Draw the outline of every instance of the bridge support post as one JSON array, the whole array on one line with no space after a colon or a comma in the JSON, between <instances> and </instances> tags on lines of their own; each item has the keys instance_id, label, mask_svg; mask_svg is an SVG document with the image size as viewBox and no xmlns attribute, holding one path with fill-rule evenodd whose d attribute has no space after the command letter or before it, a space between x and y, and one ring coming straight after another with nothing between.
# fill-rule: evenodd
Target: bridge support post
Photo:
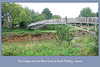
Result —
<instances>
[{"instance_id":1,"label":"bridge support post","mask_svg":"<svg viewBox=\"0 0 100 67\"><path fill-rule=\"evenodd\" d=\"M82 28L82 22L81 24L81 30Z\"/></svg>"},{"instance_id":2,"label":"bridge support post","mask_svg":"<svg viewBox=\"0 0 100 67\"><path fill-rule=\"evenodd\" d=\"M36 33L36 29L35 27L35 31Z\"/></svg>"},{"instance_id":3,"label":"bridge support post","mask_svg":"<svg viewBox=\"0 0 100 67\"><path fill-rule=\"evenodd\" d=\"M75 23L75 28L76 26L76 21Z\"/></svg>"},{"instance_id":4,"label":"bridge support post","mask_svg":"<svg viewBox=\"0 0 100 67\"><path fill-rule=\"evenodd\" d=\"M89 23L87 23L88 25L89 28Z\"/></svg>"},{"instance_id":5,"label":"bridge support post","mask_svg":"<svg viewBox=\"0 0 100 67\"><path fill-rule=\"evenodd\" d=\"M89 31L89 23L87 23L87 28L88 26L87 31Z\"/></svg>"},{"instance_id":6,"label":"bridge support post","mask_svg":"<svg viewBox=\"0 0 100 67\"><path fill-rule=\"evenodd\" d=\"M97 26L95 22L95 33L97 30Z\"/></svg>"}]
</instances>

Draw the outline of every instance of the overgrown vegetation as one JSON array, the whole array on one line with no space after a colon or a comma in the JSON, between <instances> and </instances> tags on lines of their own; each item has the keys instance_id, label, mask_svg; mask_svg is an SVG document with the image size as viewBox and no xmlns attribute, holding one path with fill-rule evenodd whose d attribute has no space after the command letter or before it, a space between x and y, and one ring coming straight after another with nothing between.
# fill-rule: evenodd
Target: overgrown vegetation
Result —
<instances>
[{"instance_id":1,"label":"overgrown vegetation","mask_svg":"<svg viewBox=\"0 0 100 67\"><path fill-rule=\"evenodd\" d=\"M94 52L97 56L99 52L98 49L99 51L99 45L98 47L99 41L98 37L99 39L99 28L97 26L97 30L95 34L96 35L90 35L90 41L93 41L95 43L92 47L91 49L93 53Z\"/></svg>"},{"instance_id":2,"label":"overgrown vegetation","mask_svg":"<svg viewBox=\"0 0 100 67\"><path fill-rule=\"evenodd\" d=\"M37 41L39 42L35 41L29 42L31 41L24 42L24 41L20 43L18 42L12 42L2 43L2 56L97 56L98 54L98 40L94 40L96 39L92 36L88 36L91 38L89 38L73 39L74 36L72 35L72 31L75 32L73 31L78 31L77 29L73 29L68 26L63 25L59 26L56 30L57 30L56 34L57 32L57 38L51 40L47 40ZM71 34L71 38L70 36Z\"/></svg>"},{"instance_id":3,"label":"overgrown vegetation","mask_svg":"<svg viewBox=\"0 0 100 67\"><path fill-rule=\"evenodd\" d=\"M6 45L2 45L2 56L93 56L97 55L93 52L91 51L94 49L92 49L94 42L91 42L84 44L84 47L80 46L79 47L71 45L70 47L65 45L67 44L65 43L61 46L57 47L59 46L55 44L51 41L53 40L49 41L47 44L46 42L38 43L32 45L23 45L26 44L26 42L24 43L23 41L20 45L18 42ZM29 42L27 42L27 44L29 44Z\"/></svg>"},{"instance_id":4,"label":"overgrown vegetation","mask_svg":"<svg viewBox=\"0 0 100 67\"><path fill-rule=\"evenodd\" d=\"M75 40L76 35L80 37L80 36L84 34L85 36L85 33L81 33L86 31L82 31L76 28L73 28L68 25L60 24L51 25L47 25L39 29L34 30L26 28L28 27L26 26L32 22L34 22L43 20L54 19L58 19L62 18L58 15L53 15L49 9L48 8L44 8L44 10L39 14L38 12L34 12L34 10L31 10L27 7L24 8L19 5L20 4L12 3L2 3L2 39L3 39L4 37L6 42L3 42L3 40L2 41L2 56L98 56L98 27L95 35L93 34L88 34L87 37L77 38ZM80 12L80 16L78 17L93 17L98 16L98 12L94 14L90 8L82 8L84 9ZM44 39L36 41L35 38L36 37L40 38L44 38ZM8 40L12 38L13 39L15 39L15 42L13 42L10 40ZM16 42L16 38L17 39L21 40L21 42L17 40L19 42ZM24 41L23 38L26 39L23 37L26 37L27 41ZM29 41L28 38L33 39L35 39L31 41ZM49 35L48 38L50 39L46 39L46 37L44 37L48 35ZM42 33L44 36L41 37ZM7 21L10 20L11 20L11 22ZM53 39L52 36L52 35L54 35ZM36 36L33 38L32 37L32 36ZM90 30L94 30L94 27L93 29ZM87 26L86 28L88 28ZM7 38L7 42L6 40ZM52 38L49 38L50 37Z\"/></svg>"},{"instance_id":5,"label":"overgrown vegetation","mask_svg":"<svg viewBox=\"0 0 100 67\"><path fill-rule=\"evenodd\" d=\"M71 41L72 40L73 40L74 35L75 37L75 33L74 32L70 32L71 27L67 25L61 25L58 27L56 27L57 33L56 31L57 35L56 37L55 35L56 42L57 40L58 45L62 46L64 41L67 42L67 46L72 44Z\"/></svg>"}]
</instances>

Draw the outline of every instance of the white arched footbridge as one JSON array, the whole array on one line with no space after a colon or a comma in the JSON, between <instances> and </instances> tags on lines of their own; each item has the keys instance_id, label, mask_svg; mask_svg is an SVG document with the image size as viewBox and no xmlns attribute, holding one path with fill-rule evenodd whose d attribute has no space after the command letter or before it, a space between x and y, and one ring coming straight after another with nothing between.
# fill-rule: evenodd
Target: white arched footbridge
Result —
<instances>
[{"instance_id":1,"label":"white arched footbridge","mask_svg":"<svg viewBox=\"0 0 100 67\"><path fill-rule=\"evenodd\" d=\"M41 27L45 25L54 24L67 24L65 25L69 24L71 27L75 27L78 28L82 30L88 31L92 33L95 33L97 31L98 23L99 25L98 17L80 17L78 18L69 18L65 19L65 18L60 19L56 19L44 20L35 22L28 25L27 27L31 29L36 29ZM93 29L95 30L92 30Z\"/></svg>"}]
</instances>

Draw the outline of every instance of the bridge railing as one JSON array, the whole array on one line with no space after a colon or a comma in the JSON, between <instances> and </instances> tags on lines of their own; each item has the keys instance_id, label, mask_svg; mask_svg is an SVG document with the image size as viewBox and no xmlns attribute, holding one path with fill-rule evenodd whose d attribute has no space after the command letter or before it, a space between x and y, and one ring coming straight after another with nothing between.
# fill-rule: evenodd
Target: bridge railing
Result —
<instances>
[{"instance_id":1,"label":"bridge railing","mask_svg":"<svg viewBox=\"0 0 100 67\"><path fill-rule=\"evenodd\" d=\"M97 23L98 25L98 17L79 17L77 18L70 18L64 19L66 18L58 19L53 19L40 21L35 22L28 25L28 27L35 25L42 24L59 24L72 23L90 23L94 24Z\"/></svg>"},{"instance_id":2,"label":"bridge railing","mask_svg":"<svg viewBox=\"0 0 100 67\"><path fill-rule=\"evenodd\" d=\"M67 19L67 23L98 23L98 17L81 17L77 18L69 18Z\"/></svg>"},{"instance_id":3,"label":"bridge railing","mask_svg":"<svg viewBox=\"0 0 100 67\"><path fill-rule=\"evenodd\" d=\"M38 23L43 23L43 24L64 23L66 22L64 18L63 19L50 19L50 20L43 20L44 21L38 22ZM37 23L37 22L36 23Z\"/></svg>"},{"instance_id":4,"label":"bridge railing","mask_svg":"<svg viewBox=\"0 0 100 67\"><path fill-rule=\"evenodd\" d=\"M98 17L80 17L76 18L67 18L67 22L65 18L60 19L56 19L44 20L40 22L48 24L52 23L50 24L57 23L98 23Z\"/></svg>"}]
</instances>

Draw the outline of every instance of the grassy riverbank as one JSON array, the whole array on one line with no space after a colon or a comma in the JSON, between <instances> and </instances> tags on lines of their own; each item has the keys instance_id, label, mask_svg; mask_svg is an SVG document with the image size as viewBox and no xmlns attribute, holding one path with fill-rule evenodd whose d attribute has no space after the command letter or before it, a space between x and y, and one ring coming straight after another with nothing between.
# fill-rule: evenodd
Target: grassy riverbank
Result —
<instances>
[{"instance_id":1,"label":"grassy riverbank","mask_svg":"<svg viewBox=\"0 0 100 67\"><path fill-rule=\"evenodd\" d=\"M2 48L2 56L95 56L96 55L93 50L95 49L93 49L94 45L94 42L89 42L82 44L81 42L81 45L76 45L80 42L78 41L77 43L73 43L75 44L68 46L70 45L66 44L66 42L62 45L64 46L58 46L54 40L45 40L43 41L35 41L37 42L32 41L28 42L30 41L24 42L17 42L7 43L3 43Z\"/></svg>"},{"instance_id":2,"label":"grassy riverbank","mask_svg":"<svg viewBox=\"0 0 100 67\"><path fill-rule=\"evenodd\" d=\"M38 31L32 30L22 29L18 29L12 30L8 32L6 32L6 31L2 33L2 36L5 37L3 38L8 37L8 41L11 38L12 38L12 41L9 41L2 42L2 56L98 56L98 45L95 43L97 43L95 38L94 35L88 34L84 31L79 31L78 29L74 28L70 28L69 33L66 33L67 32L69 31L64 30L67 31L65 32L66 34L66 36L67 34L70 40L70 35L68 35L71 33L75 32L75 34L77 37L80 36L78 37L82 36L82 38L72 39L70 42L70 44L68 40L56 39L51 37L56 34L52 34L54 33L58 33L56 32L57 30L41 30L41 29ZM63 37L64 34L61 35L58 35L56 36ZM39 34L40 33L42 34L38 36L36 35L33 34ZM16 33L16 36L10 36L9 38L9 35L15 35ZM60 31L62 31L64 33L64 31L62 30L57 29ZM30 37L30 32L33 35L31 36ZM18 38L20 38L19 42L18 39ZM61 45L60 42L60 41L62 41ZM25 35L24 34L27 34L27 36ZM30 38L28 39L27 41L27 38ZM30 39L32 39L33 40L29 40ZM23 35L21 36L22 33ZM41 39L42 38L44 39ZM24 39L26 40L23 40Z\"/></svg>"}]
</instances>

